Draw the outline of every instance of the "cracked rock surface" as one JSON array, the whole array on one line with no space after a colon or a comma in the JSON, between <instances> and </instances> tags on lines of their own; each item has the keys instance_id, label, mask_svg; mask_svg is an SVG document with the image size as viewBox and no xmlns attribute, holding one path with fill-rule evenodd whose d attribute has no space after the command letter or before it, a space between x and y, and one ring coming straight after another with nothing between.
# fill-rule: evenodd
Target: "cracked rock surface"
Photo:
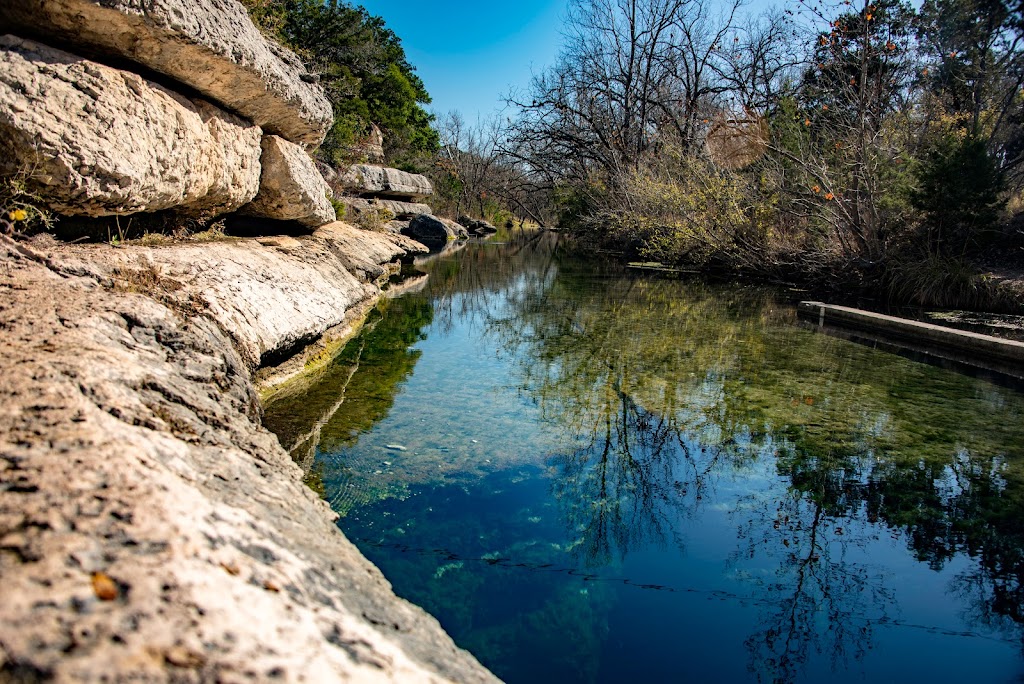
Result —
<instances>
[{"instance_id":1,"label":"cracked rock surface","mask_svg":"<svg viewBox=\"0 0 1024 684\"><path fill-rule=\"evenodd\" d=\"M114 69L24 38L0 35L0 146L4 151L0 170L15 177L24 172L30 189L56 211L69 215L104 216L177 208L180 212L218 214L233 211L252 200L260 186L261 129L202 100L191 100L132 73Z\"/></svg>"},{"instance_id":2,"label":"cracked rock surface","mask_svg":"<svg viewBox=\"0 0 1024 684\"><path fill-rule=\"evenodd\" d=\"M280 135L291 141L316 146L323 141L333 121L333 109L323 89L294 53L266 39L251 21L244 6L235 0L3 0L0 4L0 24L20 34L66 43L94 57L130 60L188 86L254 122L269 133Z\"/></svg>"},{"instance_id":3,"label":"cracked rock surface","mask_svg":"<svg viewBox=\"0 0 1024 684\"><path fill-rule=\"evenodd\" d=\"M44 241L28 244L0 236L0 552L0 682L51 678L61 681L329 681L476 682L496 681L473 657L457 648L432 617L395 596L386 580L335 527L329 507L300 482L300 470L259 422L259 409L250 379L253 360L273 329L284 344L283 324L261 322L260 305L239 301L251 295L270 308L270 292L295 289L278 302L300 297L307 281L261 280L269 267L295 275L318 260L333 259L371 297L375 270L401 250L385 236L368 234L337 224L332 233L267 246L252 241L152 249L66 246ZM316 278L335 278L328 271L316 270Z\"/></svg>"}]
</instances>

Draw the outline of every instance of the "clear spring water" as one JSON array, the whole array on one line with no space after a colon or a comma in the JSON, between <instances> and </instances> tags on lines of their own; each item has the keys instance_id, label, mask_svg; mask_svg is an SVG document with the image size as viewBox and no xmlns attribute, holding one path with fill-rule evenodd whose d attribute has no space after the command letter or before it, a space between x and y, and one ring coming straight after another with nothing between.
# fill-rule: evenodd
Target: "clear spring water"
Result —
<instances>
[{"instance_id":1,"label":"clear spring water","mask_svg":"<svg viewBox=\"0 0 1024 684\"><path fill-rule=\"evenodd\" d=\"M1024 396L1011 390L800 328L792 307L771 291L629 275L611 267L581 262L559 250L548 233L467 247L423 266L431 275L423 291L384 302L364 330L319 377L268 405L266 422L308 471L308 479L342 515L338 525L386 575L398 593L434 614L456 641L508 682L744 681L1021 682L1024 614Z\"/></svg>"}]
</instances>

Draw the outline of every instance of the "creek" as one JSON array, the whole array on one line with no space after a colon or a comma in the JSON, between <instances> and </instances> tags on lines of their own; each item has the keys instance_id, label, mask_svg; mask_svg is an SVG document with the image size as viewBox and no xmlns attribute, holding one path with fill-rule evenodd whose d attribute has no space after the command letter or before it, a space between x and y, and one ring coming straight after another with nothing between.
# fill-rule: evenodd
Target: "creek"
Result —
<instances>
[{"instance_id":1,"label":"creek","mask_svg":"<svg viewBox=\"0 0 1024 684\"><path fill-rule=\"evenodd\" d=\"M1012 389L889 354L799 326L792 301L776 290L629 274L614 265L582 261L563 249L551 233L517 233L438 257L420 266L430 274L422 290L380 303L365 327L317 377L266 406L265 423L305 468L307 480L341 516L337 524L403 595L435 616L457 643L508 682L719 681L1019 681L1024 674L1024 395Z\"/></svg>"}]
</instances>

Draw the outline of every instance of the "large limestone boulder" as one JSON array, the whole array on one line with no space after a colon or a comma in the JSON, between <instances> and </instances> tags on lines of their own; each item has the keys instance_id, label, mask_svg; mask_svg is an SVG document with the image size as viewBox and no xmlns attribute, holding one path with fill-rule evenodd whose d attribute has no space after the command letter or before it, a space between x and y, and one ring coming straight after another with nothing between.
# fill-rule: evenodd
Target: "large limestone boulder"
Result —
<instances>
[{"instance_id":1,"label":"large limestone boulder","mask_svg":"<svg viewBox=\"0 0 1024 684\"><path fill-rule=\"evenodd\" d=\"M427 214L416 216L401 233L433 249L443 247L450 242L468 237L466 229L462 226L452 221Z\"/></svg>"},{"instance_id":2,"label":"large limestone boulder","mask_svg":"<svg viewBox=\"0 0 1024 684\"><path fill-rule=\"evenodd\" d=\"M265 136L262 141L262 172L258 194L252 202L241 209L242 214L263 218L296 221L306 226L317 227L336 220L335 210L329 200L331 190L308 154L299 146L289 142L278 136Z\"/></svg>"},{"instance_id":3,"label":"large limestone boulder","mask_svg":"<svg viewBox=\"0 0 1024 684\"><path fill-rule=\"evenodd\" d=\"M233 211L253 199L259 186L260 128L201 101L191 101L137 75L104 66L38 43L8 35L0 39L0 174L23 174L31 191L39 195L53 210L70 215L101 216L177 208L186 212L215 214Z\"/></svg>"},{"instance_id":4,"label":"large limestone boulder","mask_svg":"<svg viewBox=\"0 0 1024 684\"><path fill-rule=\"evenodd\" d=\"M425 176L413 174L396 169L364 164L358 164L351 166L347 172L339 176L336 188L351 194L382 197L414 202L433 194L432 184Z\"/></svg>"},{"instance_id":5,"label":"large limestone boulder","mask_svg":"<svg viewBox=\"0 0 1024 684\"><path fill-rule=\"evenodd\" d=\"M497 233L497 228L492 224L484 219L475 219L467 215L460 215L457 220L460 225L464 226L471 235L482 237L492 235Z\"/></svg>"},{"instance_id":6,"label":"large limestone boulder","mask_svg":"<svg viewBox=\"0 0 1024 684\"><path fill-rule=\"evenodd\" d=\"M30 37L59 39L63 43L103 55L128 59L185 84L253 121L266 130L296 142L317 145L322 142L333 121L333 110L323 90L293 53L267 40L252 23L244 7L234 0L1 0L0 5L0 26Z\"/></svg>"}]
</instances>

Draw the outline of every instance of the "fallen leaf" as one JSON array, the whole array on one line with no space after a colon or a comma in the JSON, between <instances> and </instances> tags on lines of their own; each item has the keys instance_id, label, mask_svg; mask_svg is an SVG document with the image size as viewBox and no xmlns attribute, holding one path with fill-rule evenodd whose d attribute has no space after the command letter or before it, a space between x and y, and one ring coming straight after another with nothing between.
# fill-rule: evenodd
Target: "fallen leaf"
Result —
<instances>
[{"instance_id":1,"label":"fallen leaf","mask_svg":"<svg viewBox=\"0 0 1024 684\"><path fill-rule=\"evenodd\" d=\"M116 582L109 576L101 572L93 572L91 579L92 587L95 594L100 600L107 601L112 601L118 598L119 590Z\"/></svg>"}]
</instances>

